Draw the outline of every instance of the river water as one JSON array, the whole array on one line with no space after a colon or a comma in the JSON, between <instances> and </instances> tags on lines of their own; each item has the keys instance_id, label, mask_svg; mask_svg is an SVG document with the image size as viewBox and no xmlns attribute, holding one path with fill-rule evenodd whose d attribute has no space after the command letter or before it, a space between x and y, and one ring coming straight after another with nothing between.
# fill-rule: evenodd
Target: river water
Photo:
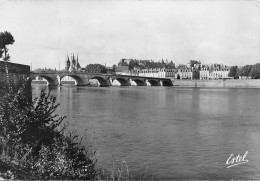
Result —
<instances>
[{"instance_id":1,"label":"river water","mask_svg":"<svg viewBox=\"0 0 260 181\"><path fill-rule=\"evenodd\" d=\"M56 96L61 105L56 112L61 115L66 115L71 127L81 133L85 130L91 133L93 142L99 146L99 163L106 168L113 168L113 163L125 161L133 178L144 179L260 179L260 89L240 88L202 88L168 87L84 87L62 86L60 87L53 87L52 94ZM231 154L243 156L248 150L248 155L244 158L249 162L228 168L226 162ZM44 87L38 86L33 86L33 95L37 96Z\"/></svg>"}]
</instances>

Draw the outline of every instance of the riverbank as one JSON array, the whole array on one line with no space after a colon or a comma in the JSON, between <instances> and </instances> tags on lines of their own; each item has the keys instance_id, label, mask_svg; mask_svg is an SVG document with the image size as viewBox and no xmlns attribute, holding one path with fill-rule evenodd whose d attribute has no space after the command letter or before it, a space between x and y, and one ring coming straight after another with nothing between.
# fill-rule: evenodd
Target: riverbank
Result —
<instances>
[{"instance_id":1,"label":"riverbank","mask_svg":"<svg viewBox=\"0 0 260 181\"><path fill-rule=\"evenodd\" d=\"M13 164L15 163L10 163L8 164L4 162L1 159L0 161L0 180L10 180L8 179L17 180L34 180L35 178L29 176L24 173L21 169L17 168L17 165Z\"/></svg>"},{"instance_id":2,"label":"riverbank","mask_svg":"<svg viewBox=\"0 0 260 181\"><path fill-rule=\"evenodd\" d=\"M260 79L248 79L244 80L236 79L221 79L217 80L174 80L173 83L174 86L189 87L228 87L233 88L231 87L249 88L260 88Z\"/></svg>"},{"instance_id":3,"label":"riverbank","mask_svg":"<svg viewBox=\"0 0 260 181\"><path fill-rule=\"evenodd\" d=\"M82 144L80 135L68 129L67 123L63 122L66 117L61 117L54 113L59 105L56 101L56 97L42 90L39 96L32 101L31 82L26 80L18 90L7 87L0 88L0 108L1 112L0 121L0 179L19 179L31 180L32 178L39 179L79 180L98 180L102 177L100 169L97 165L96 154L96 150L89 145L87 146Z\"/></svg>"}]
</instances>

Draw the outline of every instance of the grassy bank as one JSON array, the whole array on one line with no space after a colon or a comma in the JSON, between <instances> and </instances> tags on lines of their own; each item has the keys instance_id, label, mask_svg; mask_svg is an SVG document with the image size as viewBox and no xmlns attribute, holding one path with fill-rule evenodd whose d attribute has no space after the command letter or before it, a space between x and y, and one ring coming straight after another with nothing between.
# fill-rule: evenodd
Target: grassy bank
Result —
<instances>
[{"instance_id":1,"label":"grassy bank","mask_svg":"<svg viewBox=\"0 0 260 181\"><path fill-rule=\"evenodd\" d=\"M38 98L31 100L31 91L29 82L24 82L20 88L15 89L10 86L2 86L0 89L0 171L0 177L8 179L72 179L93 180L102 178L101 172L97 165L97 161L95 158L96 151L89 147L87 148L81 144L81 139L77 134L69 132L63 121L65 117L60 117L54 113L59 105L56 102L56 98L43 90Z\"/></svg>"},{"instance_id":2,"label":"grassy bank","mask_svg":"<svg viewBox=\"0 0 260 181\"><path fill-rule=\"evenodd\" d=\"M98 157L97 149L92 147L92 145L87 145L82 143L83 137L78 135L75 131L69 131L68 126L64 121L65 117L61 117L55 114L55 110L60 106L56 102L56 98L49 93L42 90L40 96L32 100L31 86L30 82L23 82L17 89L9 85L0 84L0 173L0 179L37 180L41 179L56 180L130 180L131 176L126 162L122 160L121 164L114 165L110 168L102 168L102 165L98 164ZM84 141L89 139L84 137Z\"/></svg>"}]
</instances>

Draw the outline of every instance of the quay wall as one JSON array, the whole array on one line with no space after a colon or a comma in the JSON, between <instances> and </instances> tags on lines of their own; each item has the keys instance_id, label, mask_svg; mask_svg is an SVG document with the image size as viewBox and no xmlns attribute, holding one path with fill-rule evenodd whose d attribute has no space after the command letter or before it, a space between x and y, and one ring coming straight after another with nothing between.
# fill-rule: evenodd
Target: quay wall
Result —
<instances>
[{"instance_id":1,"label":"quay wall","mask_svg":"<svg viewBox=\"0 0 260 181\"><path fill-rule=\"evenodd\" d=\"M174 80L173 83L174 86L193 87L233 87L250 88L260 88L260 79L230 79L222 80L224 79L221 79L217 80Z\"/></svg>"},{"instance_id":2,"label":"quay wall","mask_svg":"<svg viewBox=\"0 0 260 181\"><path fill-rule=\"evenodd\" d=\"M23 80L29 77L30 77L30 66L26 65L19 64L13 63L8 62L7 64L8 68L8 74L10 83L14 85L14 86L18 86L18 85L22 79ZM0 61L0 82L1 84L5 84L6 83L7 75L5 67L6 62Z\"/></svg>"}]
</instances>

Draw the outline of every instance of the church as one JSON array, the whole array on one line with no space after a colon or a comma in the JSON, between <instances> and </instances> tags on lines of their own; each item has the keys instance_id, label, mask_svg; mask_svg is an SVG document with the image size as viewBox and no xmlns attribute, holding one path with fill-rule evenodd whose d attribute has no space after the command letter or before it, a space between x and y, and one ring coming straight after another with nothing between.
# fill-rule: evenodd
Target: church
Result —
<instances>
[{"instance_id":1,"label":"church","mask_svg":"<svg viewBox=\"0 0 260 181\"><path fill-rule=\"evenodd\" d=\"M83 71L83 70L80 65L78 60L78 56L77 54L77 59L75 59L74 52L72 56L71 54L71 59L67 54L67 58L65 62L65 70L70 72L77 71Z\"/></svg>"}]
</instances>

